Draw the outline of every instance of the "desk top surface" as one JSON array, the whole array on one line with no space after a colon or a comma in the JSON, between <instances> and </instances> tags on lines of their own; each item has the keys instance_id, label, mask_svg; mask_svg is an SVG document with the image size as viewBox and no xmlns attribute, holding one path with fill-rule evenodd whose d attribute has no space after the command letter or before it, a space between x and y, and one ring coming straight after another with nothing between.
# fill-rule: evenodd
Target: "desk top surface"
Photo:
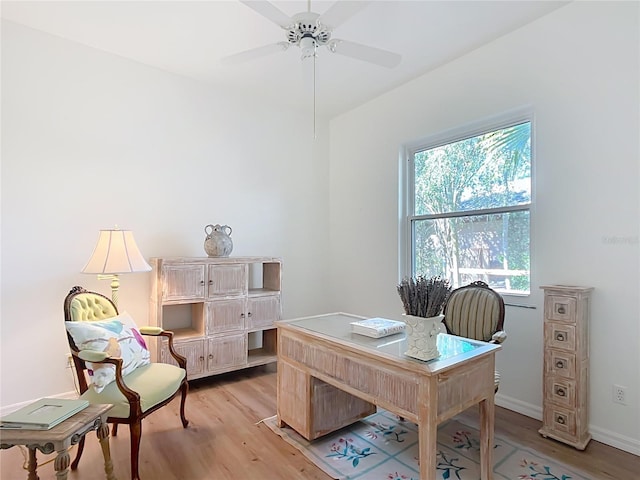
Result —
<instances>
[{"instance_id":1,"label":"desk top surface","mask_svg":"<svg viewBox=\"0 0 640 480\"><path fill-rule=\"evenodd\" d=\"M405 355L407 348L406 333L399 333L380 338L374 338L358 334L352 332L350 323L365 318L360 316L344 313L333 313L276 322L277 327L292 328L299 331L303 331L347 345L351 345L383 356L428 366L430 370L440 369L490 351L499 350L500 346L461 337L445 334L439 334L437 340L439 356L433 360L423 361Z\"/></svg>"}]
</instances>

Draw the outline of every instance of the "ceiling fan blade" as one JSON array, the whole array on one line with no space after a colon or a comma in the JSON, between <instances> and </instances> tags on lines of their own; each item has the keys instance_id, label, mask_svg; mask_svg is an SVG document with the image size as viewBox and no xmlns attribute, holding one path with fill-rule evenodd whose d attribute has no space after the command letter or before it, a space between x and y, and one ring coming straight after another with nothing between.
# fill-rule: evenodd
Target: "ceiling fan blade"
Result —
<instances>
[{"instance_id":1,"label":"ceiling fan blade","mask_svg":"<svg viewBox=\"0 0 640 480\"><path fill-rule=\"evenodd\" d=\"M399 54L349 41L336 39L332 39L327 45L328 49L332 52L379 65L388 68L392 68L396 66L400 63L402 58Z\"/></svg>"},{"instance_id":2,"label":"ceiling fan blade","mask_svg":"<svg viewBox=\"0 0 640 480\"><path fill-rule=\"evenodd\" d=\"M221 59L221 63L227 65L231 65L240 63L287 50L289 43L284 41L275 44L271 44L230 55Z\"/></svg>"},{"instance_id":3,"label":"ceiling fan blade","mask_svg":"<svg viewBox=\"0 0 640 480\"><path fill-rule=\"evenodd\" d=\"M265 0L241 0L239 1L266 18L283 28L287 28L295 23L293 19L284 13L273 4Z\"/></svg>"},{"instance_id":4,"label":"ceiling fan blade","mask_svg":"<svg viewBox=\"0 0 640 480\"><path fill-rule=\"evenodd\" d=\"M367 6L372 1L350 1L346 0L344 1L340 0L335 2L324 14L322 14L318 20L323 24L332 29L340 25Z\"/></svg>"}]
</instances>

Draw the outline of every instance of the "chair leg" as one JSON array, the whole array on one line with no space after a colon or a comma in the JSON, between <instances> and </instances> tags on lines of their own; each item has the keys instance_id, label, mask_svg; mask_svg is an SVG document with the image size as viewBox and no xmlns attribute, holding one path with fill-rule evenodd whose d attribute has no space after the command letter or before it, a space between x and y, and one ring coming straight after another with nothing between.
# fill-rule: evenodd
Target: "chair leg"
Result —
<instances>
[{"instance_id":1,"label":"chair leg","mask_svg":"<svg viewBox=\"0 0 640 480\"><path fill-rule=\"evenodd\" d=\"M181 420L183 425L183 429L187 427L189 422L186 418L185 415L185 404L188 391L188 383L185 378L185 380L181 387L181 391L182 391L181 395L180 412Z\"/></svg>"},{"instance_id":2,"label":"chair leg","mask_svg":"<svg viewBox=\"0 0 640 480\"><path fill-rule=\"evenodd\" d=\"M139 463L139 454L140 444L142 429L141 420L134 423L129 425L130 431L131 453L131 480L140 480L138 469Z\"/></svg>"},{"instance_id":3,"label":"chair leg","mask_svg":"<svg viewBox=\"0 0 640 480\"><path fill-rule=\"evenodd\" d=\"M83 452L85 443L85 435L84 437L83 435L78 444L78 447L76 455L74 460L71 465L71 470L76 470Z\"/></svg>"},{"instance_id":4,"label":"chair leg","mask_svg":"<svg viewBox=\"0 0 640 480\"><path fill-rule=\"evenodd\" d=\"M117 436L118 424L119 423L114 423L112 427L112 436Z\"/></svg>"}]
</instances>

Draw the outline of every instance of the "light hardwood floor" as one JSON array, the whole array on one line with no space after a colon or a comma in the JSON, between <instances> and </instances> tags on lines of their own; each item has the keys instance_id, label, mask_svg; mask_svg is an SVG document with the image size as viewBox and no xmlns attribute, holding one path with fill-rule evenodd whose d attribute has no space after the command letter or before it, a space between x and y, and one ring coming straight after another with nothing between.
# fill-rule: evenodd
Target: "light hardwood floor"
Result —
<instances>
[{"instance_id":1,"label":"light hardwood floor","mask_svg":"<svg viewBox=\"0 0 640 480\"><path fill-rule=\"evenodd\" d=\"M181 428L178 399L144 420L140 458L140 473L143 480L330 480L327 476L294 448L274 435L260 420L275 414L276 383L275 364L193 382L187 402L187 417L191 422L187 429ZM537 432L541 422L498 407L496 411L496 433L533 448L562 462L590 473L593 480L630 480L639 478L640 457L622 451L594 441L582 452L555 441L542 438ZM86 447L79 468L68 475L70 480L83 480L104 479L101 452L95 435L91 433L87 437ZM116 438L111 437L111 453L119 480L130 479L128 429L121 427ZM26 471L22 469L23 455L18 446L0 452L0 479L5 480L26 479ZM53 463L39 466L38 473L42 480L55 478ZM38 461L43 464L55 456L38 453ZM477 409L471 409L465 414L471 420L477 416ZM76 456L74 447L70 457Z\"/></svg>"}]
</instances>

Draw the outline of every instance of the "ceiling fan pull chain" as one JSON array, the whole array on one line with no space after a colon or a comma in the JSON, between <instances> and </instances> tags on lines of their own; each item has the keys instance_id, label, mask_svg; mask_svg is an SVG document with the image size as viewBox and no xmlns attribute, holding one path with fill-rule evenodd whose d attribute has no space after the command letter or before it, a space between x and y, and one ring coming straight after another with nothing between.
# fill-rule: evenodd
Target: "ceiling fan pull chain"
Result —
<instances>
[{"instance_id":1,"label":"ceiling fan pull chain","mask_svg":"<svg viewBox=\"0 0 640 480\"><path fill-rule=\"evenodd\" d=\"M317 139L316 124L316 57L317 57L314 53L313 60L313 137L315 141Z\"/></svg>"}]
</instances>

